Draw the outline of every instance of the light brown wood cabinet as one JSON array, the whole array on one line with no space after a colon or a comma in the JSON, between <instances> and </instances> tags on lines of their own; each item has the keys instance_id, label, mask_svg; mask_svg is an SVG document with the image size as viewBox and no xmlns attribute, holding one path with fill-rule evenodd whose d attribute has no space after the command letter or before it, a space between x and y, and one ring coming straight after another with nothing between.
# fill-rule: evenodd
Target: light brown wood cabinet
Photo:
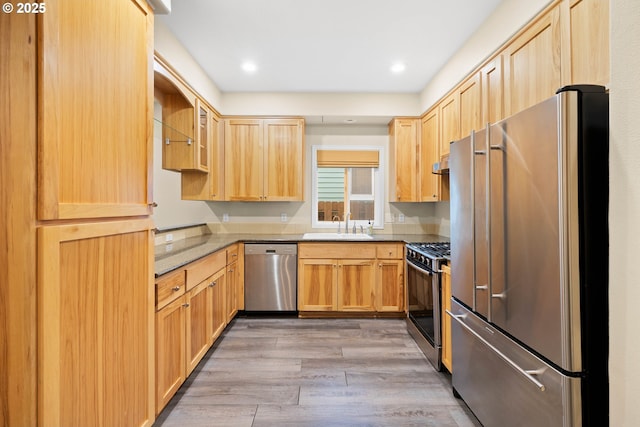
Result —
<instances>
[{"instance_id":1,"label":"light brown wood cabinet","mask_svg":"<svg viewBox=\"0 0 640 427\"><path fill-rule=\"evenodd\" d=\"M609 30L610 14L609 10L610 6L609 1L601 0L565 0L564 4L568 3L569 27L570 42L569 46L570 52L569 56L571 73L570 80L571 84L582 84L586 83L604 85L608 85L610 80Z\"/></svg>"},{"instance_id":2,"label":"light brown wood cabinet","mask_svg":"<svg viewBox=\"0 0 640 427\"><path fill-rule=\"evenodd\" d=\"M156 313L156 344L155 348L156 360L156 416L163 409L186 379L186 316L186 298L183 294L175 298ZM185 271L181 270L183 276Z\"/></svg>"},{"instance_id":3,"label":"light brown wood cabinet","mask_svg":"<svg viewBox=\"0 0 640 427\"><path fill-rule=\"evenodd\" d=\"M38 152L38 219L43 220L149 215L151 211L152 136L152 63L153 15L144 1L121 1L113 4L101 3L88 8L82 0L48 2L46 12L38 16ZM88 69L100 71L98 80ZM125 38L120 32L127 28Z\"/></svg>"},{"instance_id":4,"label":"light brown wood cabinet","mask_svg":"<svg viewBox=\"0 0 640 427\"><path fill-rule=\"evenodd\" d=\"M505 92L505 112L507 116L523 110L555 94L556 90L561 87L561 44L560 13L559 6L555 6L536 20L532 25L508 45L505 50L504 72Z\"/></svg>"},{"instance_id":5,"label":"light brown wood cabinet","mask_svg":"<svg viewBox=\"0 0 640 427\"><path fill-rule=\"evenodd\" d=\"M442 284L441 303L442 345L442 363L452 374L452 352L451 329L451 317L444 310L451 310L451 267L448 265L442 265Z\"/></svg>"},{"instance_id":6,"label":"light brown wood cabinet","mask_svg":"<svg viewBox=\"0 0 640 427\"><path fill-rule=\"evenodd\" d=\"M419 170L420 168L420 201L440 201L440 184L442 177L432 173L432 165L440 161L440 138L439 131L440 127L439 114L439 108L435 108L428 112L424 115L421 121L420 147L419 151L420 155Z\"/></svg>"},{"instance_id":7,"label":"light brown wood cabinet","mask_svg":"<svg viewBox=\"0 0 640 427\"><path fill-rule=\"evenodd\" d=\"M403 252L401 244L304 243L298 245L298 309L302 312L324 311L329 312L402 312L404 308L403 284L404 272L404 265L401 260ZM324 258L329 254L336 258Z\"/></svg>"},{"instance_id":8,"label":"light brown wood cabinet","mask_svg":"<svg viewBox=\"0 0 640 427\"><path fill-rule=\"evenodd\" d=\"M376 245L377 270L376 275L376 287L375 294L376 298L375 309L379 312L403 312L405 307L404 302L404 245L399 243L380 243Z\"/></svg>"},{"instance_id":9,"label":"light brown wood cabinet","mask_svg":"<svg viewBox=\"0 0 640 427\"><path fill-rule=\"evenodd\" d=\"M226 287L226 272L224 268L212 276L209 286L209 292L211 312L210 316L211 328L210 327L211 335L210 342L213 344L217 338L221 335L224 329L227 324L225 291Z\"/></svg>"},{"instance_id":10,"label":"light brown wood cabinet","mask_svg":"<svg viewBox=\"0 0 640 427\"><path fill-rule=\"evenodd\" d=\"M162 115L160 119L162 126L162 168L175 171L188 171L209 172L209 150L211 143L211 120L212 110L177 74L173 69L164 63L161 59L156 57L154 63L154 83L155 95L162 106Z\"/></svg>"},{"instance_id":11,"label":"light brown wood cabinet","mask_svg":"<svg viewBox=\"0 0 640 427\"><path fill-rule=\"evenodd\" d=\"M180 386L195 368L231 319L227 311L229 294L237 295L234 287L229 288L226 284L229 278L227 266L227 250L221 250L189 264L183 268L163 275L156 280L156 344L155 348L156 360L156 414L160 413ZM232 264L238 264L240 259Z\"/></svg>"},{"instance_id":12,"label":"light brown wood cabinet","mask_svg":"<svg viewBox=\"0 0 640 427\"><path fill-rule=\"evenodd\" d=\"M419 120L414 118L395 118L389 124L389 149L390 157L389 162L390 172L389 201L394 202L414 202L419 201L418 196L419 181L420 177L418 173L419 155L418 149L419 143Z\"/></svg>"},{"instance_id":13,"label":"light brown wood cabinet","mask_svg":"<svg viewBox=\"0 0 640 427\"><path fill-rule=\"evenodd\" d=\"M450 142L460 139L460 114L459 93L455 91L439 103L440 127L440 156L448 154L450 150Z\"/></svg>"},{"instance_id":14,"label":"light brown wood cabinet","mask_svg":"<svg viewBox=\"0 0 640 427\"><path fill-rule=\"evenodd\" d=\"M503 55L498 55L483 66L480 72L482 95L482 116L481 127L485 127L487 123L494 123L504 118L503 112L504 110L503 103L503 80L502 67Z\"/></svg>"},{"instance_id":15,"label":"light brown wood cabinet","mask_svg":"<svg viewBox=\"0 0 640 427\"><path fill-rule=\"evenodd\" d=\"M47 254L38 259L38 382L40 386L38 406L39 425L129 425L133 426L150 425L154 419L154 382L153 269L152 222L148 219L41 226L38 230L38 243L40 254Z\"/></svg>"},{"instance_id":16,"label":"light brown wood cabinet","mask_svg":"<svg viewBox=\"0 0 640 427\"><path fill-rule=\"evenodd\" d=\"M304 119L267 119L225 118L225 200L232 201L302 201L304 196Z\"/></svg>"},{"instance_id":17,"label":"light brown wood cabinet","mask_svg":"<svg viewBox=\"0 0 640 427\"><path fill-rule=\"evenodd\" d=\"M224 126L220 117L212 110L209 119L209 166L208 173L204 174L199 172L189 171L183 170L181 174L181 197L185 200L204 200L219 201L224 200L224 142L223 138Z\"/></svg>"},{"instance_id":18,"label":"light brown wood cabinet","mask_svg":"<svg viewBox=\"0 0 640 427\"><path fill-rule=\"evenodd\" d=\"M459 107L460 127L459 138L463 138L471 134L471 131L478 130L482 127L482 88L481 73L477 72L470 77L458 88L460 106Z\"/></svg>"},{"instance_id":19,"label":"light brown wood cabinet","mask_svg":"<svg viewBox=\"0 0 640 427\"><path fill-rule=\"evenodd\" d=\"M211 341L213 321L209 318L212 314L212 299L210 293L210 289L211 279L206 279L188 292L185 299L186 310L185 314L186 340L185 346L186 350L186 372L188 376L195 368L207 351L212 343Z\"/></svg>"}]
</instances>

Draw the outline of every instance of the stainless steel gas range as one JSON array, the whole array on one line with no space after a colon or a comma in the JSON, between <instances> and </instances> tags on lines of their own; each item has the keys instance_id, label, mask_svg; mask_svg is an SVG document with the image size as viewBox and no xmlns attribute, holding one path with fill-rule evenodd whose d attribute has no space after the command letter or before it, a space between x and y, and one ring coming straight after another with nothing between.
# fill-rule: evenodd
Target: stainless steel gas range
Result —
<instances>
[{"instance_id":1,"label":"stainless steel gas range","mask_svg":"<svg viewBox=\"0 0 640 427\"><path fill-rule=\"evenodd\" d=\"M442 344L441 331L441 267L450 255L450 242L422 242L408 244L406 255L408 299L408 308L407 329L423 352L436 369L440 371L442 367L441 360Z\"/></svg>"}]
</instances>

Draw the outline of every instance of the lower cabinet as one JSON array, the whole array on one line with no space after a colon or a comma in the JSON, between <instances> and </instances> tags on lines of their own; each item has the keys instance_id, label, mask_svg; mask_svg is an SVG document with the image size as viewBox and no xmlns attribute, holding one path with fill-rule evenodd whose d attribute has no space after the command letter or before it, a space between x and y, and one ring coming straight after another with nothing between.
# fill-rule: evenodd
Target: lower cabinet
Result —
<instances>
[{"instance_id":1,"label":"lower cabinet","mask_svg":"<svg viewBox=\"0 0 640 427\"><path fill-rule=\"evenodd\" d=\"M212 301L209 287L211 280L207 279L195 287L186 294L185 314L186 322L186 345L187 375L189 375L197 365L212 344L211 340L212 334L211 330L212 326L212 322L210 318L212 311Z\"/></svg>"},{"instance_id":2,"label":"lower cabinet","mask_svg":"<svg viewBox=\"0 0 640 427\"><path fill-rule=\"evenodd\" d=\"M147 219L51 225L38 227L38 251L46 256L38 257L37 280L38 362L38 424L42 426L93 426L97 425L134 426L150 425L154 420L153 323L153 223Z\"/></svg>"},{"instance_id":3,"label":"lower cabinet","mask_svg":"<svg viewBox=\"0 0 640 427\"><path fill-rule=\"evenodd\" d=\"M402 257L402 244L318 243L298 244L298 309L302 312L324 311L351 312L396 312L400 313L404 311L404 262L400 259L386 259ZM321 256L328 254L337 255L337 257L328 259Z\"/></svg>"},{"instance_id":4,"label":"lower cabinet","mask_svg":"<svg viewBox=\"0 0 640 427\"><path fill-rule=\"evenodd\" d=\"M441 311L442 315L442 362L451 374L452 372L452 356L451 333L451 320L450 316L446 314L445 310L451 311L451 268L447 265L442 265L442 299L441 303L442 309Z\"/></svg>"},{"instance_id":5,"label":"lower cabinet","mask_svg":"<svg viewBox=\"0 0 640 427\"><path fill-rule=\"evenodd\" d=\"M381 312L403 312L405 308L404 301L404 260L400 259L384 259L377 262L376 283L376 311Z\"/></svg>"},{"instance_id":6,"label":"lower cabinet","mask_svg":"<svg viewBox=\"0 0 640 427\"><path fill-rule=\"evenodd\" d=\"M170 303L156 313L156 415L161 411L186 379L186 353L185 349L186 337L185 318L186 306L186 297L183 295Z\"/></svg>"},{"instance_id":7,"label":"lower cabinet","mask_svg":"<svg viewBox=\"0 0 640 427\"><path fill-rule=\"evenodd\" d=\"M374 271L375 260L343 260L337 261L337 311L374 311L374 300L375 276Z\"/></svg>"},{"instance_id":8,"label":"lower cabinet","mask_svg":"<svg viewBox=\"0 0 640 427\"><path fill-rule=\"evenodd\" d=\"M236 267L240 261L236 260L226 267L227 252L222 250L190 264L185 267L162 276L156 280L156 392L155 413L159 414L220 335L237 310L237 272L228 273ZM201 279L208 274L209 275L194 286L193 282L197 278ZM228 310L229 306L234 307L233 314Z\"/></svg>"}]
</instances>

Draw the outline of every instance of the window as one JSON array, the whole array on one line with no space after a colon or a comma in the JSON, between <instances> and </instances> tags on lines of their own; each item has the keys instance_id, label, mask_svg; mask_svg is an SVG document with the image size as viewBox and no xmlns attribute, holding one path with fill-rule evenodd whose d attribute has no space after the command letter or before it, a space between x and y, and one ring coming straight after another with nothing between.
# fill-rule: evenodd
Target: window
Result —
<instances>
[{"instance_id":1,"label":"window","mask_svg":"<svg viewBox=\"0 0 640 427\"><path fill-rule=\"evenodd\" d=\"M382 166L383 147L341 147L314 146L312 152L312 189L313 195L312 224L314 228L337 228L337 221L344 222L345 214L350 213L350 226L355 224L357 228L366 227L370 220L375 228L383 228L383 209L384 193L383 180L384 174Z\"/></svg>"}]
</instances>

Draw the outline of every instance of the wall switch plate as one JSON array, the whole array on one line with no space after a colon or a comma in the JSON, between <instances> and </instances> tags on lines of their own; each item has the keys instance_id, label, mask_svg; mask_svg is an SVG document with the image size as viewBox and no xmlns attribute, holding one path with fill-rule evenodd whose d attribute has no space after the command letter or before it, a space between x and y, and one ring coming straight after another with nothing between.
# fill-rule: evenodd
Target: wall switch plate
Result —
<instances>
[{"instance_id":1,"label":"wall switch plate","mask_svg":"<svg viewBox=\"0 0 640 427\"><path fill-rule=\"evenodd\" d=\"M400 223L404 223L405 221L405 215L403 214L398 214L398 222Z\"/></svg>"},{"instance_id":2,"label":"wall switch plate","mask_svg":"<svg viewBox=\"0 0 640 427\"><path fill-rule=\"evenodd\" d=\"M228 213L224 213L223 216L222 221L225 222L229 222L229 215Z\"/></svg>"},{"instance_id":3,"label":"wall switch plate","mask_svg":"<svg viewBox=\"0 0 640 427\"><path fill-rule=\"evenodd\" d=\"M172 242L173 240L173 234L170 233L165 235L165 242Z\"/></svg>"},{"instance_id":4,"label":"wall switch plate","mask_svg":"<svg viewBox=\"0 0 640 427\"><path fill-rule=\"evenodd\" d=\"M288 218L286 213L281 213L281 214L280 218L281 222L287 222Z\"/></svg>"}]
</instances>

